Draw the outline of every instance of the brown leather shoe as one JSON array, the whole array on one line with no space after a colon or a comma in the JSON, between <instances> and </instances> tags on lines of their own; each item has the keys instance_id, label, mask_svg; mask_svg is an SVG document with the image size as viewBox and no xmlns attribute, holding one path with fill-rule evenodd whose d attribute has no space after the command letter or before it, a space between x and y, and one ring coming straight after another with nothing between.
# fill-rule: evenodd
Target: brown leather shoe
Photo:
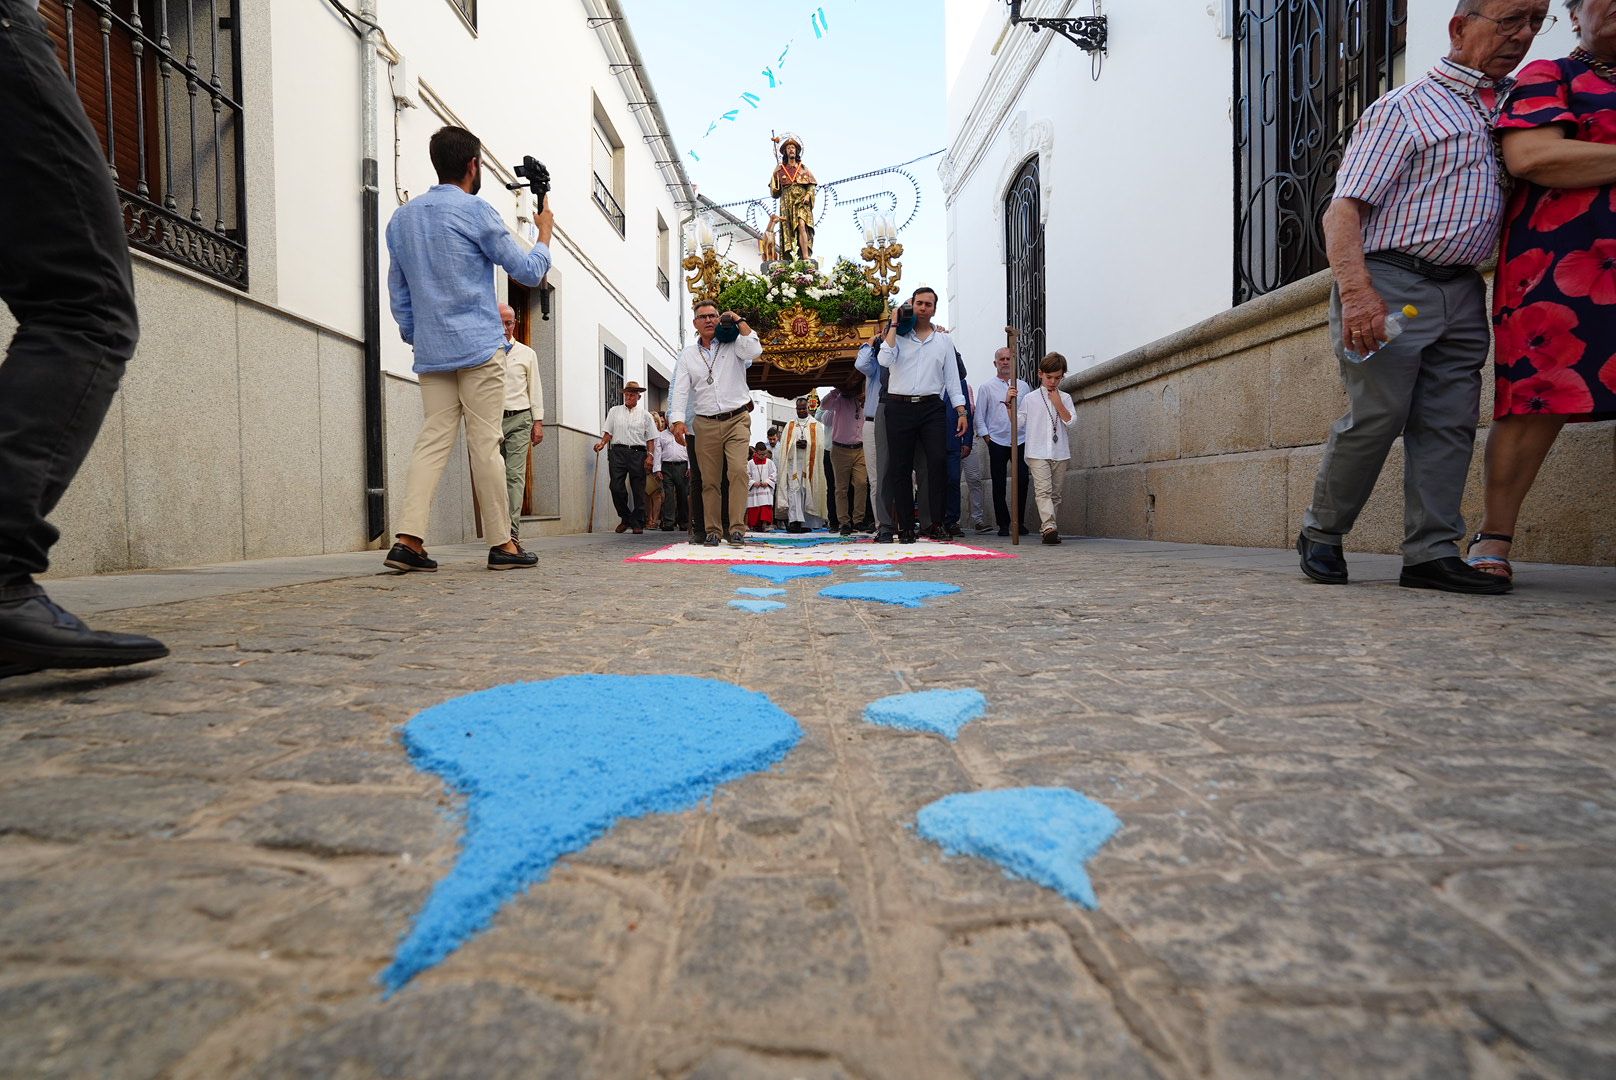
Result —
<instances>
[{"instance_id":1,"label":"brown leather shoe","mask_svg":"<svg viewBox=\"0 0 1616 1080\"><path fill-rule=\"evenodd\" d=\"M620 534L628 530L628 524L624 521L620 521L613 531Z\"/></svg>"}]
</instances>

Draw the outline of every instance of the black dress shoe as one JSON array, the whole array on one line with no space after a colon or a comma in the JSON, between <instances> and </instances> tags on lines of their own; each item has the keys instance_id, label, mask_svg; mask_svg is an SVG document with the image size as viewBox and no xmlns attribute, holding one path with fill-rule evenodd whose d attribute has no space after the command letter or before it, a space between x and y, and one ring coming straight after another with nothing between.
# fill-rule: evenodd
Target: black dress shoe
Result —
<instances>
[{"instance_id":1,"label":"black dress shoe","mask_svg":"<svg viewBox=\"0 0 1616 1080\"><path fill-rule=\"evenodd\" d=\"M950 537L948 530L944 527L940 525L934 525L925 531L925 535L929 540L942 543L947 543Z\"/></svg>"},{"instance_id":2,"label":"black dress shoe","mask_svg":"<svg viewBox=\"0 0 1616 1080\"><path fill-rule=\"evenodd\" d=\"M875 535L873 539L873 543L891 543L895 542L896 538L895 534L889 530L880 530Z\"/></svg>"},{"instance_id":3,"label":"black dress shoe","mask_svg":"<svg viewBox=\"0 0 1616 1080\"><path fill-rule=\"evenodd\" d=\"M744 547L746 543L745 534L742 530L732 530L729 535L727 541L731 546L738 547Z\"/></svg>"},{"instance_id":4,"label":"black dress shoe","mask_svg":"<svg viewBox=\"0 0 1616 1080\"><path fill-rule=\"evenodd\" d=\"M1305 533L1298 533L1296 548L1300 556L1300 567L1304 574L1314 581L1326 584L1344 584L1348 582L1348 571L1341 547L1310 540Z\"/></svg>"},{"instance_id":5,"label":"black dress shoe","mask_svg":"<svg viewBox=\"0 0 1616 1080\"><path fill-rule=\"evenodd\" d=\"M918 536L916 532L912 531L904 531L899 533L897 541L901 544L913 544L917 542Z\"/></svg>"},{"instance_id":6,"label":"black dress shoe","mask_svg":"<svg viewBox=\"0 0 1616 1080\"><path fill-rule=\"evenodd\" d=\"M169 649L156 639L147 636L90 630L81 620L42 595L16 600L0 601L0 664L38 669L53 668L89 668L119 666L159 659L169 654Z\"/></svg>"},{"instance_id":7,"label":"black dress shoe","mask_svg":"<svg viewBox=\"0 0 1616 1080\"><path fill-rule=\"evenodd\" d=\"M715 532L711 532L706 535L704 542L705 546L712 547L720 547L721 541L719 534Z\"/></svg>"},{"instance_id":8,"label":"black dress shoe","mask_svg":"<svg viewBox=\"0 0 1616 1080\"><path fill-rule=\"evenodd\" d=\"M491 570L507 570L534 567L538 561L538 555L523 550L516 553L505 552L501 547L494 547L489 550L487 566Z\"/></svg>"},{"instance_id":9,"label":"black dress shoe","mask_svg":"<svg viewBox=\"0 0 1616 1080\"><path fill-rule=\"evenodd\" d=\"M396 543L390 550L384 562L386 567L405 572L417 571L426 572L435 572L438 568L438 563L423 552L417 552L401 543Z\"/></svg>"},{"instance_id":10,"label":"black dress shoe","mask_svg":"<svg viewBox=\"0 0 1616 1080\"><path fill-rule=\"evenodd\" d=\"M842 525L839 530L839 536L846 537L852 535L854 531L853 525Z\"/></svg>"},{"instance_id":11,"label":"black dress shoe","mask_svg":"<svg viewBox=\"0 0 1616 1080\"><path fill-rule=\"evenodd\" d=\"M962 538L964 535L964 531L957 522L946 526L947 535L951 538Z\"/></svg>"},{"instance_id":12,"label":"black dress shoe","mask_svg":"<svg viewBox=\"0 0 1616 1080\"><path fill-rule=\"evenodd\" d=\"M1475 569L1455 555L1404 567L1399 578L1399 585L1410 588L1421 588L1465 594L1496 595L1509 592L1512 586L1507 579Z\"/></svg>"}]
</instances>

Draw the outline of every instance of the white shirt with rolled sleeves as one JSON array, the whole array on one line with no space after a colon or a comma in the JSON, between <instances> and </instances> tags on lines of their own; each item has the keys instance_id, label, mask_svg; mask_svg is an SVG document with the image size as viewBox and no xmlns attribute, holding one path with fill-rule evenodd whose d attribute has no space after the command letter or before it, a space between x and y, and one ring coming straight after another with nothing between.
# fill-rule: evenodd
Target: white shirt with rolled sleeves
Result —
<instances>
[{"instance_id":1,"label":"white shirt with rolled sleeves","mask_svg":"<svg viewBox=\"0 0 1616 1080\"><path fill-rule=\"evenodd\" d=\"M938 396L953 408L968 408L968 403L962 398L956 361L956 350L949 335L942 330L935 330L923 341L913 333L895 339L896 345L882 343L878 356L879 365L888 369L887 393L889 397Z\"/></svg>"},{"instance_id":2,"label":"white shirt with rolled sleeves","mask_svg":"<svg viewBox=\"0 0 1616 1080\"><path fill-rule=\"evenodd\" d=\"M668 463L688 463L688 451L686 447L680 444L669 429L659 432L656 438L656 446L659 457L658 469Z\"/></svg>"},{"instance_id":3,"label":"white shirt with rolled sleeves","mask_svg":"<svg viewBox=\"0 0 1616 1080\"><path fill-rule=\"evenodd\" d=\"M1010 446L1010 430L1007 398L1009 383L996 377L981 385L977 390L976 415L977 433L1002 446ZM1018 378L1016 382L1018 407L1018 444L1026 440L1026 420L1025 405L1030 399L1034 392L1028 384Z\"/></svg>"},{"instance_id":4,"label":"white shirt with rolled sleeves","mask_svg":"<svg viewBox=\"0 0 1616 1080\"><path fill-rule=\"evenodd\" d=\"M671 417L682 419L686 414L688 405L694 401L694 416L713 416L744 407L751 401L745 370L763 353L762 343L755 333L748 333L727 344L720 343L714 338L711 349L704 349L699 339L686 346L679 355L669 412ZM710 372L712 383L707 382Z\"/></svg>"},{"instance_id":5,"label":"white shirt with rolled sleeves","mask_svg":"<svg viewBox=\"0 0 1616 1080\"><path fill-rule=\"evenodd\" d=\"M643 400L631 410L625 405L614 406L607 414L604 432L611 437L612 446L633 445L641 447L654 440L658 433L654 419Z\"/></svg>"},{"instance_id":6,"label":"white shirt with rolled sleeves","mask_svg":"<svg viewBox=\"0 0 1616 1080\"><path fill-rule=\"evenodd\" d=\"M520 342L513 341L507 343L503 359L505 370L505 411L512 412L531 408L535 422L544 420L542 386L537 370L537 356L531 348Z\"/></svg>"},{"instance_id":7,"label":"white shirt with rolled sleeves","mask_svg":"<svg viewBox=\"0 0 1616 1080\"><path fill-rule=\"evenodd\" d=\"M1018 420L1024 421L1024 456L1030 459L1053 460L1070 460L1069 424L1062 420L1047 392L1041 387L1024 398L1018 398ZM1057 391L1068 416L1075 418L1075 409L1071 398L1065 391Z\"/></svg>"}]
</instances>

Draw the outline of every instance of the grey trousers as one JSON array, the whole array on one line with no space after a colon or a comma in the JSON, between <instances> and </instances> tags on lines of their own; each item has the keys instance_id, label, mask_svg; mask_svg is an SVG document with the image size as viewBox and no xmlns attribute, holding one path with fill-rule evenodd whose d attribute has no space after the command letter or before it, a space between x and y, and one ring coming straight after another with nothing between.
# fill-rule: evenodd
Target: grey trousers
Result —
<instances>
[{"instance_id":1,"label":"grey trousers","mask_svg":"<svg viewBox=\"0 0 1616 1080\"><path fill-rule=\"evenodd\" d=\"M528 409L503 419L501 449L506 471L506 482L510 509L512 538L518 538L521 509L526 482L527 455L530 448L533 423L532 410Z\"/></svg>"},{"instance_id":2,"label":"grey trousers","mask_svg":"<svg viewBox=\"0 0 1616 1080\"><path fill-rule=\"evenodd\" d=\"M884 404L879 404L872 419L867 419L865 427L864 453L869 485L871 506L875 516L878 530L895 531L880 488L880 470L887 453Z\"/></svg>"},{"instance_id":3,"label":"grey trousers","mask_svg":"<svg viewBox=\"0 0 1616 1080\"><path fill-rule=\"evenodd\" d=\"M1392 310L1412 303L1421 313L1407 324L1405 332L1359 365L1342 359L1339 291L1332 290L1329 319L1331 339L1350 401L1349 412L1332 426L1318 474L1312 501L1304 516L1304 534L1318 542L1339 546L1371 494L1391 446L1400 434L1405 442L1403 563L1413 565L1455 555L1466 527L1460 508L1471 459L1478 418L1483 366L1489 349L1489 320L1482 278L1474 272L1444 283L1371 259L1368 264L1374 285Z\"/></svg>"}]
</instances>

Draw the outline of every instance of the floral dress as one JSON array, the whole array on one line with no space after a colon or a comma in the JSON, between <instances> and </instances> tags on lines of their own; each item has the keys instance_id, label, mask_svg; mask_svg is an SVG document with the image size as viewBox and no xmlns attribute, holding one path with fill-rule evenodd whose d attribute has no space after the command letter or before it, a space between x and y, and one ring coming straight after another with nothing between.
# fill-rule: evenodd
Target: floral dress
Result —
<instances>
[{"instance_id":1,"label":"floral dress","mask_svg":"<svg viewBox=\"0 0 1616 1080\"><path fill-rule=\"evenodd\" d=\"M1616 193L1611 185L1583 189L1552 188L1519 180L1508 205L1494 296L1496 385L1495 417L1528 414L1562 415L1578 422L1616 417ZM1616 85L1576 55L1565 59L1536 61L1524 68L1496 128L1501 132L1560 125L1569 138L1616 145Z\"/></svg>"}]
</instances>

